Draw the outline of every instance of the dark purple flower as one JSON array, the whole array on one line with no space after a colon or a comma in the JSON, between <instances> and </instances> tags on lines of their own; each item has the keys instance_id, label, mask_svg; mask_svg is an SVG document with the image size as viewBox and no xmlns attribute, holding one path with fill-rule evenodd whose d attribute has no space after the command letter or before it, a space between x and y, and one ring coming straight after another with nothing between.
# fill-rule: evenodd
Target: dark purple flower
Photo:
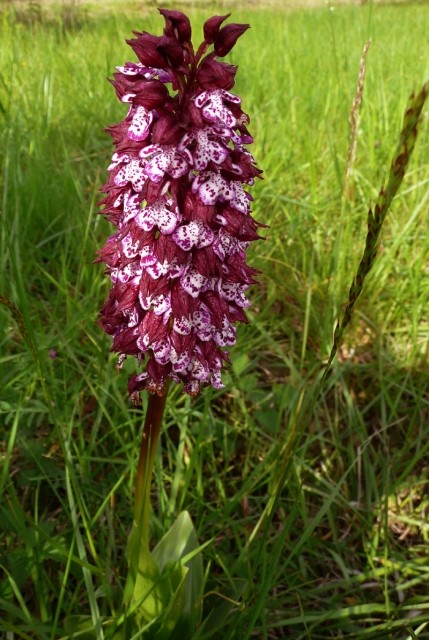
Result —
<instances>
[{"instance_id":1,"label":"dark purple flower","mask_svg":"<svg viewBox=\"0 0 429 640\"><path fill-rule=\"evenodd\" d=\"M227 14L223 16L214 16L207 20L204 24L203 29L205 42L208 44L213 44L219 32L220 27L223 22L231 15Z\"/></svg>"},{"instance_id":2,"label":"dark purple flower","mask_svg":"<svg viewBox=\"0 0 429 640\"><path fill-rule=\"evenodd\" d=\"M240 24L232 23L221 28L214 41L214 48L216 55L223 57L228 54L235 45L238 39L251 25L245 24Z\"/></svg>"},{"instance_id":3,"label":"dark purple flower","mask_svg":"<svg viewBox=\"0 0 429 640\"><path fill-rule=\"evenodd\" d=\"M160 13L164 16L166 24L164 31L165 35L170 37L174 37L181 42L189 42L191 38L191 26L188 17L184 14L178 11L163 9L159 9Z\"/></svg>"},{"instance_id":4,"label":"dark purple flower","mask_svg":"<svg viewBox=\"0 0 429 640\"><path fill-rule=\"evenodd\" d=\"M215 60L230 50L248 25L221 25L228 16L214 16L204 24L204 40L195 54L190 40L191 28L188 18L181 12L161 9L166 25L162 36L136 32L136 38L129 42L139 59L116 69L113 84L120 100L129 104L129 112L121 123L109 127L115 146L107 182L103 187L103 214L118 228L99 252L98 261L104 262L113 286L100 314L99 324L113 339L112 350L119 353L119 368L128 355L136 356L144 370L129 380L129 391L136 398L142 389L162 393L168 379L183 383L186 391L193 396L205 385L222 388L221 372L229 362L227 349L236 343L236 322L246 322L247 292L257 272L246 264L246 251L249 243L257 239L260 225L250 215L251 197L246 188L261 174L246 146L253 141L246 128L249 118L242 110L240 98L231 91L237 67ZM204 55L212 43L215 50Z\"/></svg>"}]
</instances>

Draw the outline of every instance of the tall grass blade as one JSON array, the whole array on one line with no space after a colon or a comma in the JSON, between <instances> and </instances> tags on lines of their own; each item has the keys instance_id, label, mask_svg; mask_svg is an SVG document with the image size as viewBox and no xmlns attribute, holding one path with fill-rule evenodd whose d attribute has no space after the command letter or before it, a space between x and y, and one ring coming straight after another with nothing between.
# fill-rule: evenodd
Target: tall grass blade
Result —
<instances>
[{"instance_id":1,"label":"tall grass blade","mask_svg":"<svg viewBox=\"0 0 429 640\"><path fill-rule=\"evenodd\" d=\"M343 339L344 333L351 320L358 299L362 291L366 277L374 265L378 250L379 238L382 227L387 215L390 205L402 182L417 139L419 125L423 108L429 92L429 82L426 82L418 94L411 94L405 113L403 125L397 147L391 165L387 186L381 188L373 211L369 209L367 221L368 227L364 252L356 274L352 281L346 306L342 319L338 320L335 328L333 346L325 370L323 382Z\"/></svg>"}]
</instances>

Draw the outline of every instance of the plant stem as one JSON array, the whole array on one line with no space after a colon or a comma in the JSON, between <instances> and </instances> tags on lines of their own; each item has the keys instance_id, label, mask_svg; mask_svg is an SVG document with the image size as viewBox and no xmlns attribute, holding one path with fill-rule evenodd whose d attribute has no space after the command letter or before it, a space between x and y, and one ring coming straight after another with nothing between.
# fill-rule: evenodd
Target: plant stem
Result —
<instances>
[{"instance_id":1,"label":"plant stem","mask_svg":"<svg viewBox=\"0 0 429 640\"><path fill-rule=\"evenodd\" d=\"M141 532L142 540L148 548L149 541L150 488L155 456L168 391L167 387L162 395L150 394L145 419L141 444L136 480L134 516L135 525L141 526Z\"/></svg>"}]
</instances>

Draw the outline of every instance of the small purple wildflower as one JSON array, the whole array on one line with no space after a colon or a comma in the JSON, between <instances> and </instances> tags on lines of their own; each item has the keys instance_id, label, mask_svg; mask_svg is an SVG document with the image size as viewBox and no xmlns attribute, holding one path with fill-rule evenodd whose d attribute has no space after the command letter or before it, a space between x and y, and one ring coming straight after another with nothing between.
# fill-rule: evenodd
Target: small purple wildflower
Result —
<instances>
[{"instance_id":1,"label":"small purple wildflower","mask_svg":"<svg viewBox=\"0 0 429 640\"><path fill-rule=\"evenodd\" d=\"M116 147L109 169L109 179L101 190L108 195L99 203L105 206L102 212L118 229L99 252L98 261L104 262L113 286L100 314L99 324L113 339L112 350L119 353L119 368L129 354L146 364L143 372L130 378L129 391L135 400L142 389L162 394L168 379L183 383L186 393L197 395L204 384L222 388L221 371L229 362L227 348L236 342L235 322L247 322L243 309L249 304L245 295L257 272L245 263L248 243L258 239L258 224L250 215L251 196L246 189L261 173L245 146L253 141L246 127L250 118L242 111L240 98L231 92L237 68L216 59L227 54L248 26L239 24L221 25L228 16L214 16L204 23L204 41L195 53L191 41L191 27L188 19L182 12L160 9L166 24L162 37L138 31L129 43L138 57L138 62L128 62L117 70L112 83L120 100L130 105L125 120L108 128ZM206 55L211 44L214 50Z\"/></svg>"}]
</instances>

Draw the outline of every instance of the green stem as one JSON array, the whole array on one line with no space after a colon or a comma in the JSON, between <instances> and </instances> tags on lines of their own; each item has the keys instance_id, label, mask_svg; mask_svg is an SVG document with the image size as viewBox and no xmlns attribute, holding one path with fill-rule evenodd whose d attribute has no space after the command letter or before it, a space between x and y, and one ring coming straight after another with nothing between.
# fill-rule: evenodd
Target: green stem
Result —
<instances>
[{"instance_id":1,"label":"green stem","mask_svg":"<svg viewBox=\"0 0 429 640\"><path fill-rule=\"evenodd\" d=\"M151 481L157 445L161 428L163 415L165 407L168 390L167 388L162 395L154 394L149 395L148 405L144 425L139 458L136 480L134 516L134 525L140 529L143 543L148 547L149 543L149 529L150 497Z\"/></svg>"}]
</instances>

